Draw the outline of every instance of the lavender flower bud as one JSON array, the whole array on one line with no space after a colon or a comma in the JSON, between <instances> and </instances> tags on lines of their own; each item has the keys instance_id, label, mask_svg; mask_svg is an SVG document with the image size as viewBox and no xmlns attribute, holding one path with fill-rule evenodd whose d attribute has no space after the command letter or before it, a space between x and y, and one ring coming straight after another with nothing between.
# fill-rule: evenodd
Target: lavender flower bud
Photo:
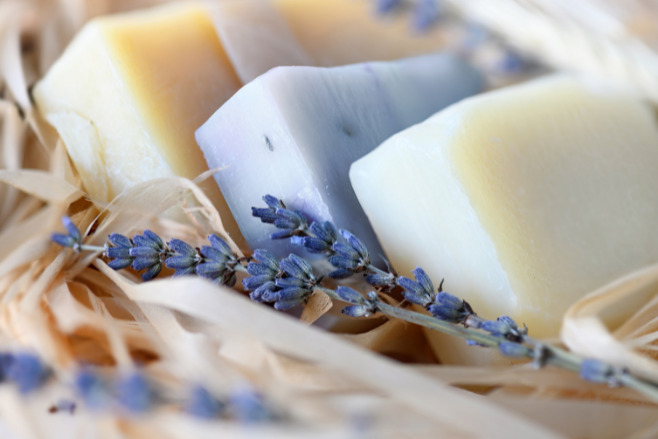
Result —
<instances>
[{"instance_id":1,"label":"lavender flower bud","mask_svg":"<svg viewBox=\"0 0 658 439\"><path fill-rule=\"evenodd\" d=\"M231 415L240 422L248 424L264 422L273 419L274 415L266 405L262 396L258 393L248 389L244 389L235 392L230 396L228 409Z\"/></svg>"},{"instance_id":2,"label":"lavender flower bud","mask_svg":"<svg viewBox=\"0 0 658 439\"><path fill-rule=\"evenodd\" d=\"M112 269L117 270L129 267L135 259L130 254L130 250L133 246L132 242L128 237L114 233L108 236L109 245L106 246L105 255L112 260L108 264Z\"/></svg>"},{"instance_id":3,"label":"lavender flower bud","mask_svg":"<svg viewBox=\"0 0 658 439\"><path fill-rule=\"evenodd\" d=\"M165 265L169 268L175 270L174 276L194 274L197 263L200 259L196 251L193 247L181 240L177 239L171 239L167 245L173 250L174 254L165 260Z\"/></svg>"},{"instance_id":4,"label":"lavender flower bud","mask_svg":"<svg viewBox=\"0 0 658 439\"><path fill-rule=\"evenodd\" d=\"M344 286L340 286L336 289L336 293L345 301L349 303L356 304L362 304L364 301L362 294L351 288Z\"/></svg>"},{"instance_id":5,"label":"lavender flower bud","mask_svg":"<svg viewBox=\"0 0 658 439\"><path fill-rule=\"evenodd\" d=\"M80 232L73 222L70 217L66 216L61 217L61 221L65 228L67 232L66 234L58 233L53 233L51 236L51 240L61 246L65 247L72 248L76 251L79 251L82 240L82 236Z\"/></svg>"},{"instance_id":6,"label":"lavender flower bud","mask_svg":"<svg viewBox=\"0 0 658 439\"><path fill-rule=\"evenodd\" d=\"M88 369L83 369L76 374L74 382L74 387L77 393L83 400L86 406L93 410L102 410L106 408L110 405L112 399L108 382Z\"/></svg>"},{"instance_id":7,"label":"lavender flower bud","mask_svg":"<svg viewBox=\"0 0 658 439\"><path fill-rule=\"evenodd\" d=\"M407 300L417 305L426 306L430 304L435 295L433 286L431 281L422 268L418 267L413 271L416 281L412 281L411 279L404 277L400 277L397 282L404 288L403 295Z\"/></svg>"},{"instance_id":8,"label":"lavender flower bud","mask_svg":"<svg viewBox=\"0 0 658 439\"><path fill-rule=\"evenodd\" d=\"M367 306L359 305L353 305L345 307L340 311L344 314L353 317L362 317L368 314L369 310Z\"/></svg>"},{"instance_id":9,"label":"lavender flower bud","mask_svg":"<svg viewBox=\"0 0 658 439\"><path fill-rule=\"evenodd\" d=\"M508 357L517 358L525 357L529 356L532 352L532 350L525 346L521 344L513 342L506 341L499 343L499 349L502 354Z\"/></svg>"},{"instance_id":10,"label":"lavender flower bud","mask_svg":"<svg viewBox=\"0 0 658 439\"><path fill-rule=\"evenodd\" d=\"M29 353L18 353L5 358L3 362L4 369L3 374L6 379L16 384L20 393L25 394L32 392L42 386L50 374L50 370L36 355Z\"/></svg>"},{"instance_id":11,"label":"lavender flower bud","mask_svg":"<svg viewBox=\"0 0 658 439\"><path fill-rule=\"evenodd\" d=\"M155 398L155 394L153 390L144 375L138 372L133 372L119 379L116 383L115 388L117 401L121 407L134 414L138 414L146 412L152 405Z\"/></svg>"},{"instance_id":12,"label":"lavender flower bud","mask_svg":"<svg viewBox=\"0 0 658 439\"><path fill-rule=\"evenodd\" d=\"M582 379L593 382L605 383L609 381L613 375L614 369L609 365L597 359L586 359L582 361L580 368L580 375Z\"/></svg>"},{"instance_id":13,"label":"lavender flower bud","mask_svg":"<svg viewBox=\"0 0 658 439\"><path fill-rule=\"evenodd\" d=\"M204 387L198 384L191 389L189 398L186 403L185 407L185 411L189 414L198 418L207 419L217 418L222 412L224 405L216 398Z\"/></svg>"}]
</instances>

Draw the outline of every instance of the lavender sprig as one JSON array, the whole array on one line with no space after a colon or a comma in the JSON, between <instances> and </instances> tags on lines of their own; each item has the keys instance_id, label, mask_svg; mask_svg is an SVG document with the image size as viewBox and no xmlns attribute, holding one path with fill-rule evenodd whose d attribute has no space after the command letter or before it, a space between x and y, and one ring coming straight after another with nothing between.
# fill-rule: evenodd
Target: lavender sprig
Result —
<instances>
[{"instance_id":1,"label":"lavender sprig","mask_svg":"<svg viewBox=\"0 0 658 439\"><path fill-rule=\"evenodd\" d=\"M55 233L50 236L54 242L64 247L72 248L75 252L88 251L99 252L109 260L108 265L115 270L131 267L142 272L141 276L144 281L152 280L158 276L164 267L175 270L174 276L195 274L221 284L229 286L235 286L237 271L247 271L243 265L248 259L239 258L222 238L215 234L208 236L209 245L195 248L183 241L175 238L165 243L160 236L150 230L145 230L142 234L135 235L132 239L117 233L109 234L107 244L103 247L84 244L81 233L69 217L63 216L62 222L68 233Z\"/></svg>"},{"instance_id":2,"label":"lavender sprig","mask_svg":"<svg viewBox=\"0 0 658 439\"><path fill-rule=\"evenodd\" d=\"M287 210L282 201L272 196L265 196L266 208L253 208L252 212L266 223L270 223L282 230L272 235L272 239L290 238L293 242L315 253L323 253L336 268L329 276L338 279L360 273L380 291L371 291L364 295L350 288L341 286L334 290L322 286L322 277L317 277L308 262L294 254L279 261L267 250L255 250L253 259L236 257L224 240L213 234L209 238L211 245L197 249L175 238L165 244L155 233L148 230L132 239L116 234L110 235L106 247L85 246L80 233L69 219L63 221L68 234L53 234L53 241L79 252L85 250L100 251L110 260L110 266L118 269L130 266L138 270L145 270L141 277L148 280L158 275L164 265L177 271L175 275L196 274L229 285L234 285L237 271L245 271L249 276L242 281L253 300L273 304L275 309L286 310L306 303L315 290L320 290L335 300L350 304L342 310L344 314L354 317L370 316L378 313L466 339L469 344L496 348L505 356L531 358L536 367L551 365L578 372L587 380L631 387L658 401L658 384L635 377L627 370L616 368L598 360L586 359L562 349L531 338L526 327L522 328L508 316L502 316L494 320L487 320L478 316L467 302L443 290L443 280L436 290L429 276L419 267L413 271L414 279L398 276L393 270L383 271L371 264L368 250L362 242L348 231L336 229L331 223L308 222L301 212ZM406 301L425 308L427 314L391 305L380 298L380 294L399 286Z\"/></svg>"},{"instance_id":3,"label":"lavender sprig","mask_svg":"<svg viewBox=\"0 0 658 439\"><path fill-rule=\"evenodd\" d=\"M115 408L126 414L134 416L143 414L163 405L177 405L185 412L194 417L204 419L224 418L237 420L244 423L252 423L273 421L281 418L261 394L250 388L241 388L223 397L216 396L206 387L197 383L183 383L187 389L185 396L182 400L165 396L169 392L165 391L166 385L148 377L139 369L119 374L111 375L100 373L94 368L84 367L76 373L73 385L76 394L88 408L97 411L109 410Z\"/></svg>"}]
</instances>

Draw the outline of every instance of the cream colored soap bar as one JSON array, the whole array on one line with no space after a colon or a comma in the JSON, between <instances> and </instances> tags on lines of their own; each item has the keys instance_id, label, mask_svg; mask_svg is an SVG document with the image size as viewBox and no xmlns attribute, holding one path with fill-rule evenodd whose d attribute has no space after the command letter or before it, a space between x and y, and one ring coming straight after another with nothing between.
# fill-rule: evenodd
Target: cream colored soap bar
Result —
<instances>
[{"instance_id":1,"label":"cream colored soap bar","mask_svg":"<svg viewBox=\"0 0 658 439\"><path fill-rule=\"evenodd\" d=\"M96 199L107 201L134 184L158 177L183 176L192 179L208 169L202 154L195 142L194 131L225 101L241 86L214 28L210 11L200 4L186 3L95 19L86 25L35 89L34 94L39 109L57 130L63 140L87 191ZM217 187L210 181L204 188L218 207L225 224L233 221ZM236 225L226 224L234 238L239 237Z\"/></svg>"},{"instance_id":2,"label":"cream colored soap bar","mask_svg":"<svg viewBox=\"0 0 658 439\"><path fill-rule=\"evenodd\" d=\"M370 154L352 165L350 175L353 187L390 261L399 272L407 274L417 266L423 266L436 283L445 278L445 290L468 300L480 315L489 319L506 313L530 328L530 334L537 337L558 336L562 316L568 306L583 295L624 274L648 264L658 262L658 131L653 110L645 103L569 77L557 76L473 97L456 104L425 121L390 138ZM479 348L452 349L464 345L462 340L449 349L438 347L442 359L457 363Z\"/></svg>"},{"instance_id":3,"label":"cream colored soap bar","mask_svg":"<svg viewBox=\"0 0 658 439\"><path fill-rule=\"evenodd\" d=\"M287 22L293 34L299 43L313 60L313 65L322 66L332 66L362 62L391 60L445 50L445 34L436 29L420 35L412 30L406 14L388 15L380 18L374 13L373 1L350 0L271 0L273 4Z\"/></svg>"}]
</instances>

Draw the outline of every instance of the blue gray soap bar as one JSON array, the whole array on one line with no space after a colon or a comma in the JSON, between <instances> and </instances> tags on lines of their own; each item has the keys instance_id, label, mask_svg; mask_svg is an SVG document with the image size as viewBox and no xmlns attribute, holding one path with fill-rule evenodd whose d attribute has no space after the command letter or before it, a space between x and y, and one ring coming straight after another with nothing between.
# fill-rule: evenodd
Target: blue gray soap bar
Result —
<instances>
[{"instance_id":1,"label":"blue gray soap bar","mask_svg":"<svg viewBox=\"0 0 658 439\"><path fill-rule=\"evenodd\" d=\"M483 78L477 70L458 58L447 54L436 54L387 62L374 62L329 68L307 67L277 67L248 83L218 110L196 131L196 138L211 169L221 168L215 178L245 238L252 248L268 248L281 258L291 251L304 251L270 242L269 235L277 229L251 216L251 206L265 207L261 197L267 193L281 198L289 208L304 211L314 220L331 220L337 227L347 229L363 240L375 257L383 252L352 189L348 175L351 163L368 153L393 134L419 122L447 106L480 91L483 85Z\"/></svg>"}]
</instances>

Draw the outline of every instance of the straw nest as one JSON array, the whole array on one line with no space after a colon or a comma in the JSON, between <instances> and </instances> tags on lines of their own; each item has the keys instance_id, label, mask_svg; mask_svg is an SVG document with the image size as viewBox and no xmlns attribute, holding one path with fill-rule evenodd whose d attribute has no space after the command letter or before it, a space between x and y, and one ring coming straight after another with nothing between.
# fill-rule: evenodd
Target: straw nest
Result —
<instances>
[{"instance_id":1,"label":"straw nest","mask_svg":"<svg viewBox=\"0 0 658 439\"><path fill-rule=\"evenodd\" d=\"M247 300L238 292L190 278L164 279L141 284L131 271L115 272L94 255L62 250L50 242L50 232L61 229L60 215L69 214L88 236L88 243L102 245L108 232L135 233L149 227L164 237L177 237L199 245L207 234L224 230L216 210L194 183L180 178L146 182L105 205L87 198L58 138L34 108L29 95L30 86L41 77L77 31L91 16L144 6L155 1L7 0L0 2L0 319L0 349L28 348L37 352L53 369L55 378L42 391L24 398L12 386L0 386L0 432L19 437L204 437L253 435L279 437L521 437L658 437L658 406L630 390L587 383L571 373L553 369L534 370L529 364L496 369L434 365L420 329L397 322L370 321L347 329L345 335L329 334ZM651 1L610 1L492 0L448 1L457 14L488 27L523 52L553 68L575 70L610 77L655 101L658 97L657 12ZM74 415L48 413L48 408L59 399L71 396L70 385L76 364L91 363L122 371L144 363L146 372L164 382L174 398L192 377L220 394L248 384L288 414L289 421L247 428L230 421L201 422L165 405L143 417L126 417L114 412L90 413L80 406ZM658 267L650 267L591 294L574 305L564 317L562 342L578 353L607 360L658 382ZM190 220L186 225L158 218L161 211L196 198L199 207L187 210ZM303 321L313 321L330 306L320 303L304 312Z\"/></svg>"}]
</instances>

